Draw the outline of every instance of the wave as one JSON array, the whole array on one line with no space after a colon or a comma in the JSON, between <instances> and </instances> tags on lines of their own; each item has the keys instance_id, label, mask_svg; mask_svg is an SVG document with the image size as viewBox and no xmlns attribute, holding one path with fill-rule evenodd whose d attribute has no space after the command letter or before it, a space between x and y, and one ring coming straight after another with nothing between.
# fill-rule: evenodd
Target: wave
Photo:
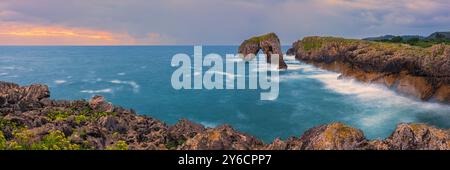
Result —
<instances>
[{"instance_id":1,"label":"wave","mask_svg":"<svg viewBox=\"0 0 450 170\"><path fill-rule=\"evenodd\" d=\"M0 73L0 76L5 76L9 74L10 73L5 72L1 72L3 73Z\"/></svg>"},{"instance_id":2,"label":"wave","mask_svg":"<svg viewBox=\"0 0 450 170\"><path fill-rule=\"evenodd\" d=\"M315 73L316 74L306 75L307 78L316 79L323 83L324 88L351 97L347 102L356 102L357 105L363 108L362 114L365 114L358 120L361 125L365 127L375 127L380 125L387 121L401 118L398 114L402 114L406 112L409 112L411 116L402 119L401 122L413 122L418 114L442 113L446 114L450 114L450 106L444 104L422 101L401 95L390 89L382 85L376 84L364 83L351 78L337 79L340 74L333 72L327 71L316 68Z\"/></svg>"},{"instance_id":3,"label":"wave","mask_svg":"<svg viewBox=\"0 0 450 170\"><path fill-rule=\"evenodd\" d=\"M126 75L126 73L122 72L118 73L117 74L117 75L122 76Z\"/></svg>"},{"instance_id":4,"label":"wave","mask_svg":"<svg viewBox=\"0 0 450 170\"><path fill-rule=\"evenodd\" d=\"M214 128L218 126L218 124L216 123L204 121L199 121L199 123L208 128Z\"/></svg>"},{"instance_id":5,"label":"wave","mask_svg":"<svg viewBox=\"0 0 450 170\"><path fill-rule=\"evenodd\" d=\"M0 67L1 70L10 70L25 71L33 71L33 69L31 68L27 68L22 66L18 66L12 65L14 66L6 66Z\"/></svg>"},{"instance_id":6,"label":"wave","mask_svg":"<svg viewBox=\"0 0 450 170\"><path fill-rule=\"evenodd\" d=\"M67 82L66 80L55 80L54 83L58 85L63 84Z\"/></svg>"},{"instance_id":7,"label":"wave","mask_svg":"<svg viewBox=\"0 0 450 170\"><path fill-rule=\"evenodd\" d=\"M295 56L291 55L284 55L283 59L286 61L297 61L295 58Z\"/></svg>"},{"instance_id":8,"label":"wave","mask_svg":"<svg viewBox=\"0 0 450 170\"><path fill-rule=\"evenodd\" d=\"M137 82L131 81L126 81L116 80L113 80L109 81L110 83L117 84L123 84L128 85L132 87L134 92L138 92L140 87L139 84L135 83Z\"/></svg>"},{"instance_id":9,"label":"wave","mask_svg":"<svg viewBox=\"0 0 450 170\"><path fill-rule=\"evenodd\" d=\"M79 92L84 93L94 94L99 93L113 93L113 90L110 88L105 88L107 89L93 90L82 90Z\"/></svg>"}]
</instances>

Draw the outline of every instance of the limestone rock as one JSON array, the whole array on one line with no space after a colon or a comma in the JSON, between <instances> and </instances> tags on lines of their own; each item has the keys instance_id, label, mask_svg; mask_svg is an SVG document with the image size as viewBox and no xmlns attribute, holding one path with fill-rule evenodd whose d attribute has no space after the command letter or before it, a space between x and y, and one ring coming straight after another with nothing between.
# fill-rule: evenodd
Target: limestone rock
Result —
<instances>
[{"instance_id":1,"label":"limestone rock","mask_svg":"<svg viewBox=\"0 0 450 170\"><path fill-rule=\"evenodd\" d=\"M270 34L260 35L262 36L253 37L249 39L244 41L240 46L238 52L246 57L250 54L257 55L260 50L264 51L263 52L267 57L267 63L271 63L271 59L274 54L278 55L279 57L279 69L287 69L287 65L284 60L283 58L283 54L281 48L280 41L278 37L275 33L268 33Z\"/></svg>"},{"instance_id":2,"label":"limestone rock","mask_svg":"<svg viewBox=\"0 0 450 170\"><path fill-rule=\"evenodd\" d=\"M247 150L259 147L264 144L261 141L253 137L243 133L238 132L228 125L223 125L218 127L210 129L198 134L192 138L187 140L179 149L186 150Z\"/></svg>"}]
</instances>

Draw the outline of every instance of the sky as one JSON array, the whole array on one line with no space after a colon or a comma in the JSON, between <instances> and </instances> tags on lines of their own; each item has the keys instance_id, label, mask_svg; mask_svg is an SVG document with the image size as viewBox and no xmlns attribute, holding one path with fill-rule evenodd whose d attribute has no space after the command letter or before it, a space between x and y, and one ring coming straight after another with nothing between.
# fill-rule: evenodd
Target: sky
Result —
<instances>
[{"instance_id":1,"label":"sky","mask_svg":"<svg viewBox=\"0 0 450 170\"><path fill-rule=\"evenodd\" d=\"M409 34L418 35L428 35L436 31L450 31L450 0L444 0L0 0L0 45L235 45L252 36L271 32L275 32L280 37L282 44L287 45L303 37L315 35L324 36L336 36L352 38L361 38L388 34L401 35Z\"/></svg>"}]
</instances>

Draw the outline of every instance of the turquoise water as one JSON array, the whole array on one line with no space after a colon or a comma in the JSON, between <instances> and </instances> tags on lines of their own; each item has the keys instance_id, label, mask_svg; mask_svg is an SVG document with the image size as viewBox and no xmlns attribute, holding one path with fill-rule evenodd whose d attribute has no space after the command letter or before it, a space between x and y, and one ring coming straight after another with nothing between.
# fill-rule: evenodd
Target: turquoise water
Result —
<instances>
[{"instance_id":1,"label":"turquoise water","mask_svg":"<svg viewBox=\"0 0 450 170\"><path fill-rule=\"evenodd\" d=\"M384 138L391 134L398 122L418 122L427 123L444 128L450 128L450 107L435 103L422 102L398 95L381 86L362 84L349 79L337 80L338 74L318 69L312 66L295 61L290 57L286 58L290 69L280 73L280 93L278 99L271 101L259 101L260 90L174 90L171 85L171 75L176 68L171 67L170 63L173 55L179 53L193 54L193 46L121 46L119 47L0 47L0 80L13 82L23 85L34 83L44 83L50 86L52 99L88 99L96 94L106 96L109 101L127 108L134 108L138 113L148 115L162 120L172 124L182 118L186 118L211 127L226 123L241 131L254 135L268 142L277 137L285 138L293 135L298 136L308 129L317 125L337 121L343 122L363 130L368 138ZM203 55L214 52L223 55L236 53L237 46L207 46L203 48Z\"/></svg>"}]
</instances>

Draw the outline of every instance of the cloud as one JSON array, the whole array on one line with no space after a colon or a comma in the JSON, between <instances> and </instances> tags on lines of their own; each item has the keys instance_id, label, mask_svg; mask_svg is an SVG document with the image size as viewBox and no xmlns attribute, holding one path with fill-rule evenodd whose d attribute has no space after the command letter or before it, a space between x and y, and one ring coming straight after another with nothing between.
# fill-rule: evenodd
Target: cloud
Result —
<instances>
[{"instance_id":1,"label":"cloud","mask_svg":"<svg viewBox=\"0 0 450 170\"><path fill-rule=\"evenodd\" d=\"M2 0L0 4L0 23L18 23L34 25L40 27L59 27L87 34L83 30L106 33L119 43L144 44L237 44L250 36L270 32L278 33L283 43L288 44L304 36L311 35L326 35L352 37L357 38L382 34L420 34L425 35L435 31L447 31L450 27L450 2L446 0L287 0L129 0L125 1L107 0L63 0Z\"/></svg>"},{"instance_id":2,"label":"cloud","mask_svg":"<svg viewBox=\"0 0 450 170\"><path fill-rule=\"evenodd\" d=\"M118 34L105 31L81 28L72 28L61 26L54 26L30 24L14 22L0 22L0 44L7 45L107 45L128 44L132 44L136 42L129 35L123 34Z\"/></svg>"}]
</instances>

